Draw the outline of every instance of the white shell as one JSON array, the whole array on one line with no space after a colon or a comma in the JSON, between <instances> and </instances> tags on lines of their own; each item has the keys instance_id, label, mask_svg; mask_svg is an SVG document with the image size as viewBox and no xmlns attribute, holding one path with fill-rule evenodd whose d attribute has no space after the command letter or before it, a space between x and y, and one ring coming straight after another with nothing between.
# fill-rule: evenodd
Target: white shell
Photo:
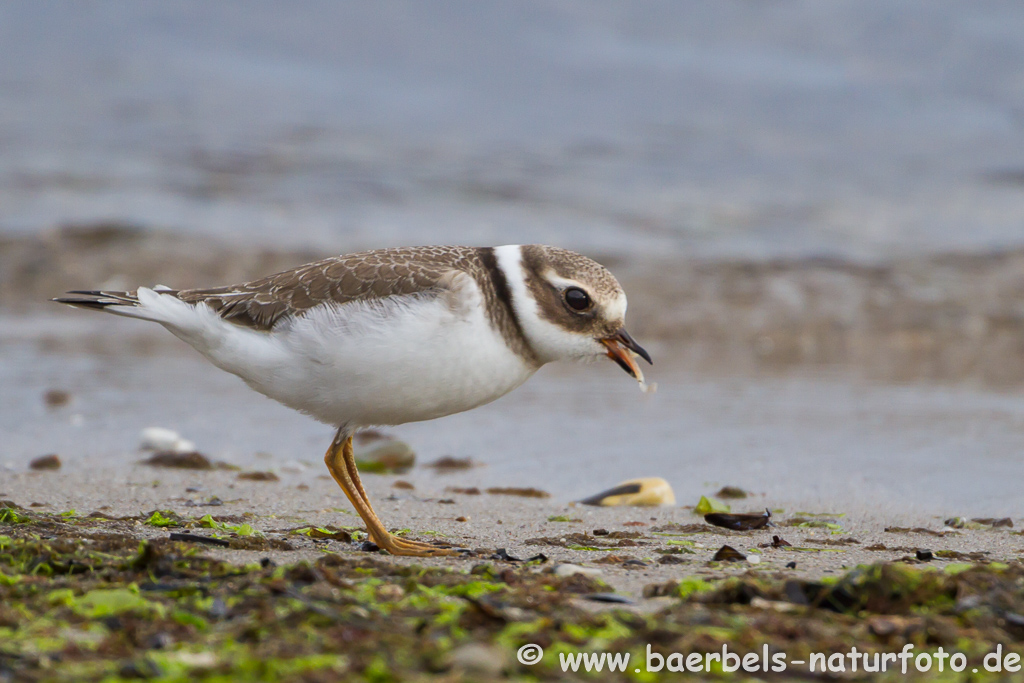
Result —
<instances>
[{"instance_id":1,"label":"white shell","mask_svg":"<svg viewBox=\"0 0 1024 683\"><path fill-rule=\"evenodd\" d=\"M160 427L149 427L142 430L140 437L140 450L146 450L181 453L195 452L197 446L191 441L184 439L175 431Z\"/></svg>"}]
</instances>

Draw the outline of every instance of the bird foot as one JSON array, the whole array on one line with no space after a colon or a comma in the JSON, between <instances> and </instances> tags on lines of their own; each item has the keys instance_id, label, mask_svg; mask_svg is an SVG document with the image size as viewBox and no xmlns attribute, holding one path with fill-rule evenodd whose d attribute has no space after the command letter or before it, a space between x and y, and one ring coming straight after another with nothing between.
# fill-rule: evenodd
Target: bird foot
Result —
<instances>
[{"instance_id":1,"label":"bird foot","mask_svg":"<svg viewBox=\"0 0 1024 683\"><path fill-rule=\"evenodd\" d=\"M387 551L392 555L422 557L452 556L458 553L460 549L441 547L421 542L401 538L389 533L385 538L373 537L373 542L380 548Z\"/></svg>"}]
</instances>

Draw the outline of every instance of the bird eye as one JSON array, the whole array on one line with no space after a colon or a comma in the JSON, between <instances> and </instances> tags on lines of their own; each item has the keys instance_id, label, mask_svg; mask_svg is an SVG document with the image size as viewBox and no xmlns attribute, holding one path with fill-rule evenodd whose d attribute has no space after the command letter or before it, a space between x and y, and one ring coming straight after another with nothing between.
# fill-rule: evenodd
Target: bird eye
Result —
<instances>
[{"instance_id":1,"label":"bird eye","mask_svg":"<svg viewBox=\"0 0 1024 683\"><path fill-rule=\"evenodd\" d=\"M578 312L586 311L592 304L590 297L584 290L578 287L569 287L563 294L566 304L572 309Z\"/></svg>"}]
</instances>

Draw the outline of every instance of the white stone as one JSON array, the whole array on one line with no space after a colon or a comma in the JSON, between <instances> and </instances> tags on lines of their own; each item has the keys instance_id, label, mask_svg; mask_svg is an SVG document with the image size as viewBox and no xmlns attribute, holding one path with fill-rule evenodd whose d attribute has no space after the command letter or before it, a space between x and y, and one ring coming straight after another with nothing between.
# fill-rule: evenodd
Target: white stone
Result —
<instances>
[{"instance_id":1,"label":"white stone","mask_svg":"<svg viewBox=\"0 0 1024 683\"><path fill-rule=\"evenodd\" d=\"M507 661L504 651L494 646L478 643L470 643L458 647L451 654L451 663L453 668L464 672L489 678L499 676L506 665Z\"/></svg>"},{"instance_id":2,"label":"white stone","mask_svg":"<svg viewBox=\"0 0 1024 683\"><path fill-rule=\"evenodd\" d=\"M140 437L140 449L165 452L184 453L194 452L196 448L195 443L183 438L176 432L167 428L155 427L149 427L142 430Z\"/></svg>"},{"instance_id":3,"label":"white stone","mask_svg":"<svg viewBox=\"0 0 1024 683\"><path fill-rule=\"evenodd\" d=\"M602 574L602 570L595 568L582 566L568 563L564 563L555 566L552 570L555 576L562 577L566 577L578 574L589 576L596 576Z\"/></svg>"},{"instance_id":4,"label":"white stone","mask_svg":"<svg viewBox=\"0 0 1024 683\"><path fill-rule=\"evenodd\" d=\"M182 439L177 432L169 429L158 427L148 427L143 429L140 435L140 449L147 450L162 451L169 450Z\"/></svg>"}]
</instances>

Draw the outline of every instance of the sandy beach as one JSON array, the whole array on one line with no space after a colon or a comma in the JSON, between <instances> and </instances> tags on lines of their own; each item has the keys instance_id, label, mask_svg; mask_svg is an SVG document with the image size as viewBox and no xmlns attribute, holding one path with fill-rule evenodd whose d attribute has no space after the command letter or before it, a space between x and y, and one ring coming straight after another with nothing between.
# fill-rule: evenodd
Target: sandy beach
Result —
<instances>
[{"instance_id":1,"label":"sandy beach","mask_svg":"<svg viewBox=\"0 0 1024 683\"><path fill-rule=\"evenodd\" d=\"M453 493L453 489L487 491L471 485L478 477L455 475L413 477L415 489L394 489L394 481L411 481L406 475L365 475L365 484L379 514L393 529L408 529L409 538L447 543L477 551L464 557L427 559L389 558L390 562L466 569L504 547L510 556L524 559L543 553L551 564L570 563L593 568L616 592L649 611L662 603L646 604L644 587L690 576L713 577L740 575L751 569L798 578L836 577L855 566L915 557L918 550L932 550L936 567L977 559L998 562L1019 561L1024 548L1017 519L1012 528L975 524L966 529L947 529L939 517L863 510L774 509L774 527L745 532L724 530L704 523L703 517L686 508L606 508L506 495ZM3 496L37 512L63 513L71 509L84 516L97 511L111 517L149 517L154 510L170 510L189 519L205 515L241 517L269 538L282 538L296 547L294 551L203 551L242 565L268 557L281 564L315 560L326 551L348 558L367 557L359 542L315 541L280 530L313 526L365 529L332 482L318 475L306 484L294 484L286 474L280 482L239 482L237 472L183 472L139 465L127 468L96 469L80 473L36 472L5 475ZM757 557L759 562L718 563L710 561L723 544ZM168 530L135 521L131 531L140 539L166 537ZM738 511L763 512L762 496L729 503ZM794 548L771 548L773 535L786 539ZM592 533L601 529L627 535L627 540ZM660 563L665 556L683 560L677 564ZM211 498L224 504L202 507ZM686 550L682 555L665 555L675 550ZM643 564L622 564L635 559Z\"/></svg>"}]
</instances>

